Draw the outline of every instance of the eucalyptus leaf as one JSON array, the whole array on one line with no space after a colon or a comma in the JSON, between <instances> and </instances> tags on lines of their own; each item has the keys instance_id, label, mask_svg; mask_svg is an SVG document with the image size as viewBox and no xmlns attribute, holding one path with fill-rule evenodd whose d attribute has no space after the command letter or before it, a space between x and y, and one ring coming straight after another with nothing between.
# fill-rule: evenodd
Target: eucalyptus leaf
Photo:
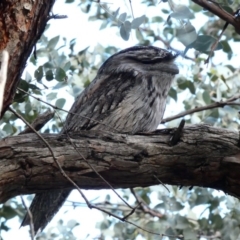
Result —
<instances>
[{"instance_id":1,"label":"eucalyptus leaf","mask_svg":"<svg viewBox=\"0 0 240 240\"><path fill-rule=\"evenodd\" d=\"M111 16L110 14L110 18L114 21L115 21L117 16L118 16L120 8L118 8Z\"/></svg>"},{"instance_id":2,"label":"eucalyptus leaf","mask_svg":"<svg viewBox=\"0 0 240 240\"><path fill-rule=\"evenodd\" d=\"M54 76L52 70L48 70L45 75L46 80L49 81L53 80L54 78Z\"/></svg>"},{"instance_id":3,"label":"eucalyptus leaf","mask_svg":"<svg viewBox=\"0 0 240 240\"><path fill-rule=\"evenodd\" d=\"M143 16L136 18L132 21L131 26L132 29L136 29L139 28L140 25L145 21L146 17L144 14Z\"/></svg>"},{"instance_id":4,"label":"eucalyptus leaf","mask_svg":"<svg viewBox=\"0 0 240 240\"><path fill-rule=\"evenodd\" d=\"M182 27L177 29L176 34L176 36L180 42L184 44L186 46L190 45L190 44L195 42L197 38L197 35L196 30L192 24L188 22L188 23L183 26Z\"/></svg>"},{"instance_id":5,"label":"eucalyptus leaf","mask_svg":"<svg viewBox=\"0 0 240 240\"><path fill-rule=\"evenodd\" d=\"M205 53L210 51L212 46L218 40L213 37L208 35L199 35L195 41L188 45L188 48L193 48L201 52L205 52ZM221 43L218 43L216 48L214 49L215 51L218 50L222 49Z\"/></svg>"},{"instance_id":6,"label":"eucalyptus leaf","mask_svg":"<svg viewBox=\"0 0 240 240\"><path fill-rule=\"evenodd\" d=\"M37 70L35 70L34 75L34 76L38 82L42 80L43 76L43 66L40 66L40 68L39 66Z\"/></svg>"},{"instance_id":7,"label":"eucalyptus leaf","mask_svg":"<svg viewBox=\"0 0 240 240\"><path fill-rule=\"evenodd\" d=\"M174 12L170 14L170 17L180 20L187 19L192 19L194 18L194 14L189 10L189 8L184 5L176 5L178 6L174 8Z\"/></svg>"},{"instance_id":8,"label":"eucalyptus leaf","mask_svg":"<svg viewBox=\"0 0 240 240\"><path fill-rule=\"evenodd\" d=\"M58 81L64 81L66 78L67 77L65 72L62 68L58 67L55 72L55 79Z\"/></svg>"},{"instance_id":9,"label":"eucalyptus leaf","mask_svg":"<svg viewBox=\"0 0 240 240\"><path fill-rule=\"evenodd\" d=\"M129 21L125 21L124 24L121 25L120 30L120 34L122 38L126 41L129 39L131 28L131 23Z\"/></svg>"},{"instance_id":10,"label":"eucalyptus leaf","mask_svg":"<svg viewBox=\"0 0 240 240\"><path fill-rule=\"evenodd\" d=\"M57 101L55 102L55 106L61 109L62 107L63 109L64 104L65 106L66 100L67 99L61 98L57 99Z\"/></svg>"},{"instance_id":11,"label":"eucalyptus leaf","mask_svg":"<svg viewBox=\"0 0 240 240\"><path fill-rule=\"evenodd\" d=\"M47 48L50 49L54 49L59 41L59 38L61 37L57 36L53 38L48 42Z\"/></svg>"},{"instance_id":12,"label":"eucalyptus leaf","mask_svg":"<svg viewBox=\"0 0 240 240\"><path fill-rule=\"evenodd\" d=\"M122 15L121 13L118 19L118 21L122 24L125 22L127 15L126 13L122 13Z\"/></svg>"}]
</instances>

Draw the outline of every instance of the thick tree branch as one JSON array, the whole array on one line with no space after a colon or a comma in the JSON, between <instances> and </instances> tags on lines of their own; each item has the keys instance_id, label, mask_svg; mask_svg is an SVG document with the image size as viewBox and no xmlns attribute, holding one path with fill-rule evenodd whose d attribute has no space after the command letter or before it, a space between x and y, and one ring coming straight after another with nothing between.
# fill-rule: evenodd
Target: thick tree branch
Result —
<instances>
[{"instance_id":1,"label":"thick tree branch","mask_svg":"<svg viewBox=\"0 0 240 240\"><path fill-rule=\"evenodd\" d=\"M147 134L137 135L116 134L104 132L90 131L84 131L71 135L72 140L82 154L111 185L116 188L124 188L142 186L142 187L159 184L158 178L165 184L188 186L198 186L209 187L222 190L229 194L240 197L240 179L239 175L240 165L240 149L238 145L239 133L204 125L196 125L185 128L179 143L173 146L169 146L169 141L174 130L169 129ZM0 141L0 203L12 197L22 194L28 194L47 190L73 187L61 174L45 144L34 133L5 138ZM55 155L64 170L73 181L77 183L80 188L87 189L101 189L110 188L89 167L65 136L45 134L45 138L51 145Z\"/></svg>"},{"instance_id":2,"label":"thick tree branch","mask_svg":"<svg viewBox=\"0 0 240 240\"><path fill-rule=\"evenodd\" d=\"M213 2L205 0L193 0L191 1L201 6L205 9L206 9L223 20L227 22L233 26L234 26L237 33L240 34L240 21L237 20L234 16L227 12L216 4L213 3Z\"/></svg>"}]
</instances>

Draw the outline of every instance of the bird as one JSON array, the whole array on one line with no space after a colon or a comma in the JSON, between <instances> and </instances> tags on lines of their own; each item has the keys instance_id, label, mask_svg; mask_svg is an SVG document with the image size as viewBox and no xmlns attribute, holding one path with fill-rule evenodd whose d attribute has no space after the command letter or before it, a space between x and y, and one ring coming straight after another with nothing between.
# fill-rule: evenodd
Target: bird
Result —
<instances>
[{"instance_id":1,"label":"bird","mask_svg":"<svg viewBox=\"0 0 240 240\"><path fill-rule=\"evenodd\" d=\"M116 133L121 133L134 134L140 132L150 132L156 130L162 119L165 109L168 94L175 76L179 71L178 67L175 60L179 54L160 48L153 46L134 46L118 52L106 60L99 69L96 76L86 89L82 91L75 101L67 117L61 133L69 133L84 130L99 130L110 131ZM43 230L66 200L72 190L60 189L36 194L30 207L35 233L39 230ZM26 214L21 226L29 225L30 221L29 216Z\"/></svg>"}]
</instances>

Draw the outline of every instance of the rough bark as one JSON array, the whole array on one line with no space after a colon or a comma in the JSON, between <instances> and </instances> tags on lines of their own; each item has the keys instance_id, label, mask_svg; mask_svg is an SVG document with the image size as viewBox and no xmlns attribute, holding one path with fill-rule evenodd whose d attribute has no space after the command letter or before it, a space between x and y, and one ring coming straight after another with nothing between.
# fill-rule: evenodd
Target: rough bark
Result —
<instances>
[{"instance_id":1,"label":"rough bark","mask_svg":"<svg viewBox=\"0 0 240 240\"><path fill-rule=\"evenodd\" d=\"M158 131L154 133L138 135L115 134L107 132L91 131L83 131L70 135L74 144L70 143L66 135L58 135L42 134L49 144L62 167L69 177L77 183L81 189L104 189L109 188L90 168L82 156L107 180L111 183L114 188L142 187L159 184L158 178L162 183L185 186L196 186L209 187L222 190L227 193L240 198L240 162L239 133L204 125L187 126L182 133L181 140L174 146L169 146L169 140L172 135L173 130ZM49 150L40 138L34 133L5 138L0 141L0 203L12 197L22 194L28 194L53 189L74 188L62 175L57 167ZM77 145L78 153L73 145Z\"/></svg>"},{"instance_id":2,"label":"rough bark","mask_svg":"<svg viewBox=\"0 0 240 240\"><path fill-rule=\"evenodd\" d=\"M9 63L8 78L5 89L3 107L2 116L12 102L15 95L16 89L20 79L23 71L25 67L26 62L39 38L40 38L44 30L46 25L49 18L49 13L55 1L53 0L37 0L33 1L19 0L5 0L0 2L0 53L4 48L9 52L10 58Z\"/></svg>"}]
</instances>

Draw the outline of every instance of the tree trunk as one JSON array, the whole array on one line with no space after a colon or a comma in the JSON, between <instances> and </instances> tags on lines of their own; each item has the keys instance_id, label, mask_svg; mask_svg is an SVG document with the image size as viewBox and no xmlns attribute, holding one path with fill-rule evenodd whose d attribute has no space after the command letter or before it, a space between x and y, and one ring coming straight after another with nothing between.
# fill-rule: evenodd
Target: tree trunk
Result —
<instances>
[{"instance_id":1,"label":"tree trunk","mask_svg":"<svg viewBox=\"0 0 240 240\"><path fill-rule=\"evenodd\" d=\"M205 125L195 125L184 128L180 141L173 147L168 144L173 132L173 128L146 134L132 135L95 131L82 131L78 133L70 134L72 141L65 135L42 134L42 135L50 145L58 161L67 175L83 189L105 189L110 187L89 167L89 163L115 188L144 187L163 183L182 186L196 186L209 187L221 190L229 194L240 198L240 160L239 133ZM4 202L10 198L22 194L29 194L53 189L74 188L70 182L62 176L49 150L44 143L35 133L5 138L0 141L0 202Z\"/></svg>"},{"instance_id":2,"label":"tree trunk","mask_svg":"<svg viewBox=\"0 0 240 240\"><path fill-rule=\"evenodd\" d=\"M23 71L26 65L26 62L32 51L35 45L41 36L49 19L49 14L55 1L53 0L37 0L33 1L17 0L7 0L1 1L0 8L0 52L5 49L9 52L10 57L9 61L9 65L7 81L5 89L3 107L2 113L0 113L3 116L8 107L12 102Z\"/></svg>"}]
</instances>

